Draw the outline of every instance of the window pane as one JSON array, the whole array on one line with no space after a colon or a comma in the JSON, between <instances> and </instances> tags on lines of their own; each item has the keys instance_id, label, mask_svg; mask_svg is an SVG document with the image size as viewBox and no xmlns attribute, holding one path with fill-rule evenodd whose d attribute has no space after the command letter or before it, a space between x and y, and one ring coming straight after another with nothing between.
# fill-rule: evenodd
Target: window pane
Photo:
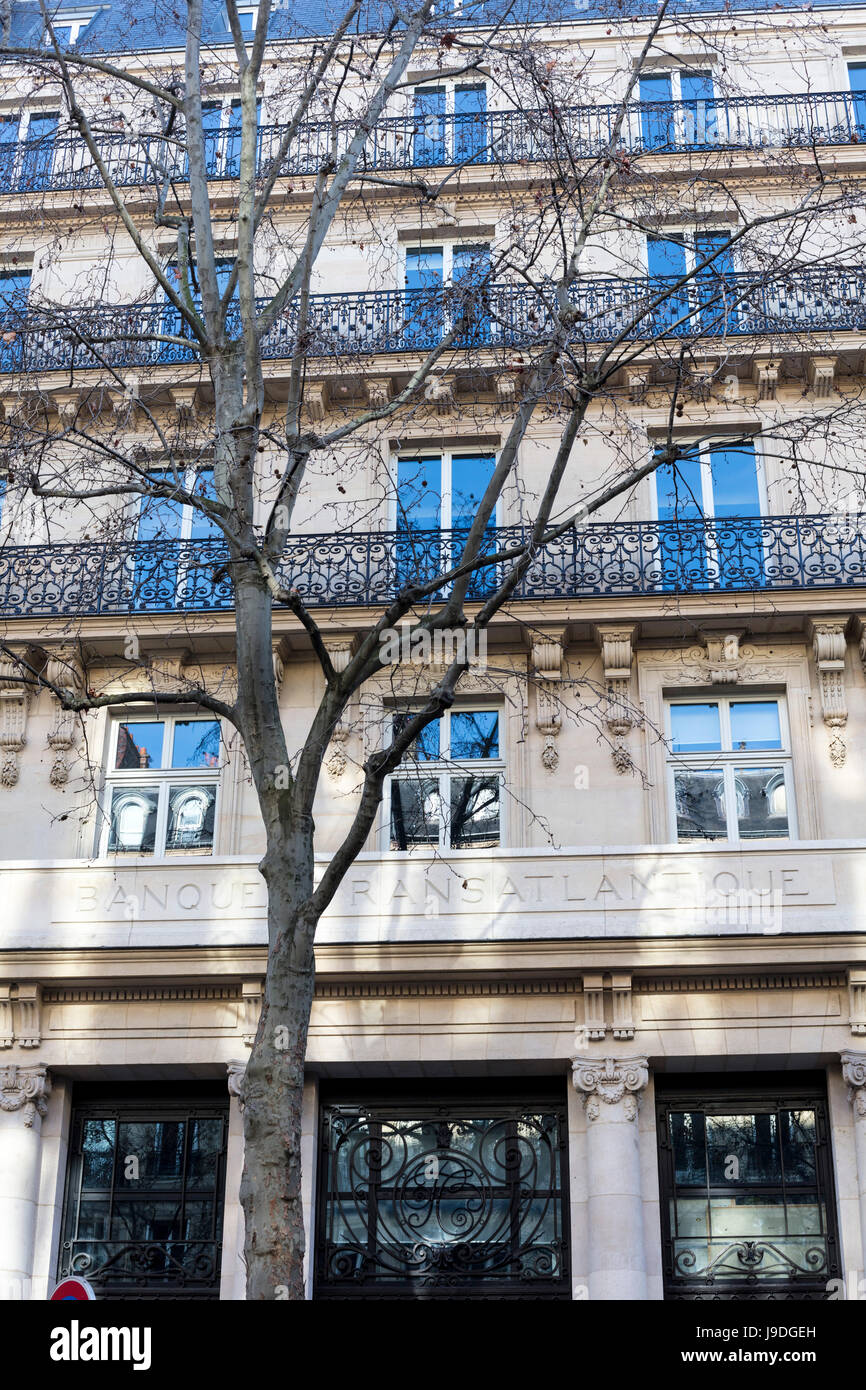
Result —
<instances>
[{"instance_id":1,"label":"window pane","mask_svg":"<svg viewBox=\"0 0 866 1390\"><path fill-rule=\"evenodd\" d=\"M731 703L730 710L732 747L735 751L781 749L782 743L778 703L774 701L748 702L738 702Z\"/></svg>"},{"instance_id":2,"label":"window pane","mask_svg":"<svg viewBox=\"0 0 866 1390\"><path fill-rule=\"evenodd\" d=\"M182 1182L186 1121L141 1120L121 1123L118 1132L118 1170L116 1180L118 1186L129 1192L179 1187ZM134 1166L124 1161L133 1156L138 1160Z\"/></svg>"},{"instance_id":3,"label":"window pane","mask_svg":"<svg viewBox=\"0 0 866 1390\"><path fill-rule=\"evenodd\" d=\"M712 1115L706 1117L709 1183L723 1185L734 1180L742 1186L756 1183L781 1182L782 1177L777 1115L771 1111L750 1114Z\"/></svg>"},{"instance_id":4,"label":"window pane","mask_svg":"<svg viewBox=\"0 0 866 1390\"><path fill-rule=\"evenodd\" d=\"M166 852L177 851L212 850L213 845L216 790L213 785L192 787L172 787L169 792L168 821L166 835Z\"/></svg>"},{"instance_id":5,"label":"window pane","mask_svg":"<svg viewBox=\"0 0 866 1390\"><path fill-rule=\"evenodd\" d=\"M155 787L115 787L112 792L108 852L154 853L159 791Z\"/></svg>"},{"instance_id":6,"label":"window pane","mask_svg":"<svg viewBox=\"0 0 866 1390\"><path fill-rule=\"evenodd\" d=\"M219 721L192 720L176 722L174 730L171 766L175 768L194 768L198 767L219 768L220 740Z\"/></svg>"},{"instance_id":7,"label":"window pane","mask_svg":"<svg viewBox=\"0 0 866 1390\"><path fill-rule=\"evenodd\" d=\"M405 276L406 288L411 291L435 289L443 283L443 251L437 248L428 249L409 249L406 253L406 267Z\"/></svg>"},{"instance_id":8,"label":"window pane","mask_svg":"<svg viewBox=\"0 0 866 1390\"><path fill-rule=\"evenodd\" d=\"M719 708L718 704L684 704L671 706L671 727L673 751L679 753L721 751L721 738Z\"/></svg>"},{"instance_id":9,"label":"window pane","mask_svg":"<svg viewBox=\"0 0 866 1390\"><path fill-rule=\"evenodd\" d=\"M751 445L737 448L713 449L710 454L710 461L713 491L713 509L717 518L739 517L756 517L760 515L760 501L758 489L757 469L754 449ZM703 273L707 276L723 274L734 267L725 263L725 257L721 256Z\"/></svg>"},{"instance_id":10,"label":"window pane","mask_svg":"<svg viewBox=\"0 0 866 1390\"><path fill-rule=\"evenodd\" d=\"M674 1157L675 1181L679 1184L691 1186L704 1184L706 1179L705 1130L705 1118L702 1112L689 1112L687 1113L673 1113L670 1118L671 1137Z\"/></svg>"},{"instance_id":11,"label":"window pane","mask_svg":"<svg viewBox=\"0 0 866 1390\"><path fill-rule=\"evenodd\" d=\"M152 721L139 723L126 722L119 724L114 769L159 769L162 765L164 733L165 725L161 722Z\"/></svg>"},{"instance_id":12,"label":"window pane","mask_svg":"<svg viewBox=\"0 0 866 1390\"><path fill-rule=\"evenodd\" d=\"M116 1123L113 1119L89 1119L82 1125L82 1189L101 1189L110 1187L112 1180L114 1164L114 1147Z\"/></svg>"},{"instance_id":13,"label":"window pane","mask_svg":"<svg viewBox=\"0 0 866 1390\"><path fill-rule=\"evenodd\" d=\"M677 823L677 838L681 841L727 838L727 831L723 773L721 769L677 770L675 774L675 800Z\"/></svg>"},{"instance_id":14,"label":"window pane","mask_svg":"<svg viewBox=\"0 0 866 1390\"><path fill-rule=\"evenodd\" d=\"M456 777L451 779L450 818L450 842L452 848L485 848L498 846L500 837L499 816L499 779L495 777L488 778Z\"/></svg>"},{"instance_id":15,"label":"window pane","mask_svg":"<svg viewBox=\"0 0 866 1390\"><path fill-rule=\"evenodd\" d=\"M815 1112L811 1110L782 1110L780 1114L782 1157L786 1181L789 1185L795 1183L805 1183L814 1184L816 1177L815 1145L816 1141L815 1124Z\"/></svg>"},{"instance_id":16,"label":"window pane","mask_svg":"<svg viewBox=\"0 0 866 1390\"><path fill-rule=\"evenodd\" d=\"M498 715L497 711L452 712L450 727L450 758L456 761L472 759L490 759L499 757L499 736Z\"/></svg>"},{"instance_id":17,"label":"window pane","mask_svg":"<svg viewBox=\"0 0 866 1390\"><path fill-rule=\"evenodd\" d=\"M781 837L789 834L784 770L780 767L758 768L734 768L734 778L738 824L741 838Z\"/></svg>"},{"instance_id":18,"label":"window pane","mask_svg":"<svg viewBox=\"0 0 866 1390\"><path fill-rule=\"evenodd\" d=\"M404 850L416 845L437 845L439 841L439 830L441 811L438 779L404 779L391 781L391 849Z\"/></svg>"},{"instance_id":19,"label":"window pane","mask_svg":"<svg viewBox=\"0 0 866 1390\"><path fill-rule=\"evenodd\" d=\"M404 756L404 761L410 761L437 760L440 755L440 720L436 719L426 726L412 743ZM411 713L402 713L394 715L394 730L395 736L399 733L411 717Z\"/></svg>"},{"instance_id":20,"label":"window pane","mask_svg":"<svg viewBox=\"0 0 866 1390\"><path fill-rule=\"evenodd\" d=\"M470 527L475 518L483 495L494 472L496 460L494 454L455 456L452 460L452 527L457 529ZM490 522L495 521L495 511Z\"/></svg>"},{"instance_id":21,"label":"window pane","mask_svg":"<svg viewBox=\"0 0 866 1390\"><path fill-rule=\"evenodd\" d=\"M399 460L397 470L397 519L398 529L421 530L438 530L441 520L442 485L441 480L441 462L439 458Z\"/></svg>"}]
</instances>

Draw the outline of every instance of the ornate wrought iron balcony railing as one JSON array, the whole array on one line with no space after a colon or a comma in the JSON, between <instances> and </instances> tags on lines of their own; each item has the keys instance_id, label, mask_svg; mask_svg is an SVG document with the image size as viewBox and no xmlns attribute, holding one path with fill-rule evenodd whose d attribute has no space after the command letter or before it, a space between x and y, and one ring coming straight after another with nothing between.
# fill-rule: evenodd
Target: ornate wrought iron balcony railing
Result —
<instances>
[{"instance_id":1,"label":"ornate wrought iron balcony railing","mask_svg":"<svg viewBox=\"0 0 866 1390\"><path fill-rule=\"evenodd\" d=\"M820 145L848 145L866 141L866 94L842 90L838 92L633 103L621 133L620 146L629 156L714 150L799 149ZM392 171L456 165L518 164L564 157L587 158L598 154L610 141L620 109L615 103L553 110L511 110L452 115L414 114L383 118L372 133L361 161L361 171ZM53 133L41 138L0 144L0 194L101 188L103 179L87 147L79 137ZM134 187L188 180L187 156L180 141L155 133L133 136L122 130L97 135L101 158L118 187ZM342 156L356 130L353 121L312 123L301 128L278 167L281 176L310 176ZM209 176L215 180L238 178L241 140L235 128L205 134L205 155ZM257 163L260 175L272 169L286 127L266 124L259 129Z\"/></svg>"},{"instance_id":2,"label":"ornate wrought iron balcony railing","mask_svg":"<svg viewBox=\"0 0 866 1390\"><path fill-rule=\"evenodd\" d=\"M536 555L515 596L526 600L757 591L773 592L866 586L866 513L671 522L600 523L572 529ZM0 614L1 618L118 615L141 613L227 611L233 607L232 585L222 542L207 540L178 542L68 543L45 547L6 547L0 550ZM297 588L310 606L363 607L389 600L406 582L431 580L457 561L466 532L444 531L317 534L294 536L281 562L282 581ZM518 525L491 530L489 554L525 543L526 532ZM488 593L502 571L499 562L472 580L471 598Z\"/></svg>"},{"instance_id":3,"label":"ornate wrought iron balcony railing","mask_svg":"<svg viewBox=\"0 0 866 1390\"><path fill-rule=\"evenodd\" d=\"M784 273L731 272L709 273L681 289L677 277L587 277L571 290L576 318L570 336L573 344L609 343L623 335L630 340L665 338L710 339L866 330L866 267L828 265L790 269ZM428 351L462 318L466 326L454 342L458 348L526 348L545 340L553 329L552 294L520 284L483 284L475 287L421 291L391 290L311 295L309 322L301 345L307 357L337 358ZM77 307L34 305L0 311L0 373L167 365L197 360L197 347L158 340L160 335L187 336L177 314L163 305ZM265 360L288 360L298 343L297 307L292 303L261 340ZM240 324L229 322L229 332L240 335Z\"/></svg>"}]
</instances>

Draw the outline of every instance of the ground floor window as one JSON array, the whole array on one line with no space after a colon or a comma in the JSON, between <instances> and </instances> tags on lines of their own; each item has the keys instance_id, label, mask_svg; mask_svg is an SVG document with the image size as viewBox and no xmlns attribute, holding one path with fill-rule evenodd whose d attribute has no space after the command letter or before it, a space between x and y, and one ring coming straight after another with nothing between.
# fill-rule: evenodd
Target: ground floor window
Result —
<instances>
[{"instance_id":1,"label":"ground floor window","mask_svg":"<svg viewBox=\"0 0 866 1390\"><path fill-rule=\"evenodd\" d=\"M830 1283L839 1276L838 1243L825 1097L817 1090L786 1091L775 1088L767 1091L659 1092L658 1124L665 1296L676 1299L819 1299L828 1296Z\"/></svg>"},{"instance_id":2,"label":"ground floor window","mask_svg":"<svg viewBox=\"0 0 866 1390\"><path fill-rule=\"evenodd\" d=\"M423 1099L334 1099L322 1104L316 1296L569 1298L566 1199L567 1186L565 1107L546 1095L495 1100L455 1093Z\"/></svg>"},{"instance_id":3,"label":"ground floor window","mask_svg":"<svg viewBox=\"0 0 866 1390\"><path fill-rule=\"evenodd\" d=\"M113 1103L98 1100L75 1106L58 1277L76 1275L86 1278L104 1298L217 1298L219 1293L227 1114L227 1104L210 1104L204 1096L171 1102L158 1098Z\"/></svg>"}]
</instances>

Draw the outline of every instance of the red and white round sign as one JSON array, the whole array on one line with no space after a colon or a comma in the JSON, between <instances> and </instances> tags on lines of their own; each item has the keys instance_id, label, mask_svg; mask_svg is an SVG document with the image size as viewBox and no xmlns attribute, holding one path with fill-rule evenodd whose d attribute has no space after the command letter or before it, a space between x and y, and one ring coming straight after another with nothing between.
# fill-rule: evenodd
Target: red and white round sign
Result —
<instances>
[{"instance_id":1,"label":"red and white round sign","mask_svg":"<svg viewBox=\"0 0 866 1390\"><path fill-rule=\"evenodd\" d=\"M96 1299L96 1295L92 1287L86 1280L76 1277L71 1277L60 1281L49 1296L49 1301L92 1301Z\"/></svg>"}]
</instances>

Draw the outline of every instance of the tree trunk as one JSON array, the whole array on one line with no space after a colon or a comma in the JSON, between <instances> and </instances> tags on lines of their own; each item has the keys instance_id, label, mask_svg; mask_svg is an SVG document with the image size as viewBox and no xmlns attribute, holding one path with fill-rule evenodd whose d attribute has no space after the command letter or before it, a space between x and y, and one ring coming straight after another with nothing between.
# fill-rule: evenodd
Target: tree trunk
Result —
<instances>
[{"instance_id":1,"label":"tree trunk","mask_svg":"<svg viewBox=\"0 0 866 1390\"><path fill-rule=\"evenodd\" d=\"M247 1266L247 1298L262 1300L282 1299L301 1300L305 1297L303 1264L305 1247L301 1179L301 1121L307 1032L314 985L314 962L311 931L306 923L288 862L269 869L269 855L261 866L269 889L270 967L261 1017L244 1080L244 1119L245 1157L240 1196L245 1218L245 1258ZM297 844L295 854L306 853L311 864L312 851Z\"/></svg>"}]
</instances>

